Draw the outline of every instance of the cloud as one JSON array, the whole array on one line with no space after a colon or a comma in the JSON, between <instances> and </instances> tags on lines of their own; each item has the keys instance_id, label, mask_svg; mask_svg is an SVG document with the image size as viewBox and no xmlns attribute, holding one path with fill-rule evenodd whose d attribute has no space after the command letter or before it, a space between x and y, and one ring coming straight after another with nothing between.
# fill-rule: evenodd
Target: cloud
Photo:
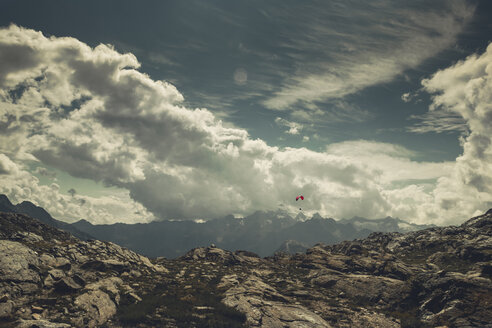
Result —
<instances>
[{"instance_id":1,"label":"cloud","mask_svg":"<svg viewBox=\"0 0 492 328\"><path fill-rule=\"evenodd\" d=\"M418 156L418 154L403 147L393 144L362 140L350 141L329 145L326 150L331 154L346 158L354 162L358 162L370 172L374 173L374 179L385 189L391 188L394 183L402 181L412 180L416 182L420 181L424 183L429 180L436 180L451 173L454 166L454 162L418 162L412 159Z\"/></svg>"},{"instance_id":2,"label":"cloud","mask_svg":"<svg viewBox=\"0 0 492 328\"><path fill-rule=\"evenodd\" d=\"M6 194L13 203L18 203L25 200L30 201L46 209L54 217L69 222L73 222L81 219L85 219L97 224L105 224L119 222L127 223L144 222L149 222L156 218L140 204L130 199L128 192L114 192L109 195L100 197L82 196L83 198L74 197L60 193L60 187L55 183L48 185L41 185L38 179L25 169L22 165L18 165L5 155L0 153L0 168L7 166L9 167L8 172L2 175L2 184L0 184L0 193ZM133 214L139 211L139 215Z\"/></svg>"},{"instance_id":3,"label":"cloud","mask_svg":"<svg viewBox=\"0 0 492 328\"><path fill-rule=\"evenodd\" d=\"M336 1L322 5L318 4L287 11L276 9L278 18L289 22L289 28L281 38L283 50L287 55L296 60L296 70L283 81L279 90L262 102L266 107L275 110L291 110L310 106L317 103L332 99L340 99L371 86L392 81L406 70L416 67L424 61L452 45L456 38L473 14L475 8L464 1L441 1L429 3L421 2L417 5L400 1L392 2L384 1L372 3L354 1L348 5L344 2ZM309 53L319 60L306 60L297 50L302 48L304 53Z\"/></svg>"},{"instance_id":4,"label":"cloud","mask_svg":"<svg viewBox=\"0 0 492 328\"><path fill-rule=\"evenodd\" d=\"M299 122L308 123L312 126L315 126L320 124L344 122L350 122L357 123L365 121L373 117L373 114L366 110L356 105L340 99L326 101L323 105L312 104L306 105L303 109L303 107L292 109L289 113L290 118Z\"/></svg>"},{"instance_id":5,"label":"cloud","mask_svg":"<svg viewBox=\"0 0 492 328\"><path fill-rule=\"evenodd\" d=\"M17 166L14 162L10 160L10 158L3 154L0 154L0 175L3 175L16 174L18 170Z\"/></svg>"},{"instance_id":6,"label":"cloud","mask_svg":"<svg viewBox=\"0 0 492 328\"><path fill-rule=\"evenodd\" d=\"M429 111L441 112L451 115L458 115L464 121L469 132L461 137L460 141L463 147L463 154L456 159L456 164L451 176L441 178L435 190L434 195L443 214L448 215L457 211L474 211L478 213L492 206L492 45L489 45L485 53L472 55L450 67L439 71L429 78L422 81L423 88L432 95L432 104Z\"/></svg>"},{"instance_id":7,"label":"cloud","mask_svg":"<svg viewBox=\"0 0 492 328\"><path fill-rule=\"evenodd\" d=\"M170 66L178 66L178 64L165 55L160 53L150 52L147 56L150 62L151 61L152 63Z\"/></svg>"},{"instance_id":8,"label":"cloud","mask_svg":"<svg viewBox=\"0 0 492 328\"><path fill-rule=\"evenodd\" d=\"M409 93L404 93L401 97L401 99L405 102L410 102L412 100L413 96L412 94L408 92Z\"/></svg>"},{"instance_id":9,"label":"cloud","mask_svg":"<svg viewBox=\"0 0 492 328\"><path fill-rule=\"evenodd\" d=\"M417 122L407 128L407 132L408 131L415 133L426 133L430 132L439 133L452 132L457 131L463 133L467 132L468 130L465 120L459 114L447 111L439 110L433 110L425 113L421 115L412 115L408 118L411 120L416 120Z\"/></svg>"},{"instance_id":10,"label":"cloud","mask_svg":"<svg viewBox=\"0 0 492 328\"><path fill-rule=\"evenodd\" d=\"M138 71L139 61L131 54L120 54L107 44L92 48L73 38L46 38L40 33L13 25L0 31L0 49L16 44L28 47L34 53L28 70L21 64L17 70L10 70L5 80L0 105L0 120L4 133L1 137L1 173L8 178L0 190L15 200L30 199L44 207L56 217L70 221L83 217L95 222L142 222L154 217L162 219L206 219L231 214L248 214L259 209L276 209L281 202L294 211L296 206L287 202L301 192L306 196L303 210L337 218L358 215L373 217L405 215L406 219L438 221L442 212L449 221L468 217L475 203L452 210L449 204L460 196L448 192L455 187L452 177L457 172L452 163L430 163L414 161L416 153L397 145L362 140L333 144L321 152L300 148L273 148L261 139L252 139L246 131L220 120L205 108L187 108L180 92L171 83L153 80L147 75ZM107 186L118 187L122 192L103 197L62 195L56 185L44 186L22 166L26 161L35 161L44 166L61 170L74 176L103 182ZM472 152L481 160L472 165L456 164L476 188L487 188L487 174L472 176L473 165L479 165L480 170L488 170L489 143L485 132L476 136L472 133L464 140L465 154ZM439 84L441 72L424 83L429 92L446 94L448 87ZM473 81L474 90L469 86L470 96L481 98L487 95L477 93L482 85ZM280 118L277 122L299 132L302 127ZM435 96L435 106L444 106L445 97ZM428 180L436 180L441 190L434 190ZM10 95L14 89L20 94L14 99ZM439 204L449 209L443 213ZM398 183L413 180L401 187ZM474 123L472 131L480 127Z\"/></svg>"},{"instance_id":11,"label":"cloud","mask_svg":"<svg viewBox=\"0 0 492 328\"><path fill-rule=\"evenodd\" d=\"M35 171L33 172L40 175L46 177L53 179L56 178L56 173L49 170L43 167L36 167Z\"/></svg>"},{"instance_id":12,"label":"cloud","mask_svg":"<svg viewBox=\"0 0 492 328\"><path fill-rule=\"evenodd\" d=\"M285 119L278 117L275 119L275 123L280 126L283 126L289 128L285 133L293 135L298 135L302 129L303 127L301 124L293 122L291 122Z\"/></svg>"},{"instance_id":13,"label":"cloud","mask_svg":"<svg viewBox=\"0 0 492 328\"><path fill-rule=\"evenodd\" d=\"M247 71L243 68L237 68L234 72L233 76L234 82L235 83L238 85L243 85L247 83L248 77Z\"/></svg>"}]
</instances>

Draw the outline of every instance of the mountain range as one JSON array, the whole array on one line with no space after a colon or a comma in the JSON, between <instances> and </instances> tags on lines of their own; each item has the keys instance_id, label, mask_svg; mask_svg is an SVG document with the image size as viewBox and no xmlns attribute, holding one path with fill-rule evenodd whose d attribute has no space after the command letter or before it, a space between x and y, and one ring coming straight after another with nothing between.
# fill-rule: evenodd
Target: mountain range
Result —
<instances>
[{"instance_id":1,"label":"mountain range","mask_svg":"<svg viewBox=\"0 0 492 328\"><path fill-rule=\"evenodd\" d=\"M305 252L292 255L281 253L263 258L249 251L229 251L213 246L193 248L177 259L148 258L111 242L96 240L81 241L66 232L19 213L0 213L0 327L19 328L93 328L100 327L113 328L136 327L196 328L200 327L233 328L255 327L260 328L371 328L492 327L492 209L485 214L468 220L459 226L437 227L406 233L372 233L366 238L330 245L318 244ZM259 220L263 214L257 214Z\"/></svg>"},{"instance_id":2,"label":"mountain range","mask_svg":"<svg viewBox=\"0 0 492 328\"><path fill-rule=\"evenodd\" d=\"M54 219L44 209L26 201L16 205L12 204L5 195L0 195L0 211L8 212L23 213L38 219L47 224L67 231L82 240L95 239L113 242L149 257L158 257L175 258L184 254L192 248L214 244L218 247L231 251L240 250L247 250L255 253L262 257L272 255L277 251L295 253L306 249L318 243L332 244L347 240L366 237L372 232L376 231L387 232L406 232L432 227L429 225L418 225L389 217L382 219L371 220L359 217L337 221L331 218L324 218L317 214L308 219L301 211L295 218L282 211L258 211L251 215L243 218L236 218L232 215L199 223L194 221L155 221L143 224L126 224L120 223L101 225L94 225L83 219L71 224ZM298 244L303 247L287 247L286 241L290 241L290 245Z\"/></svg>"}]
</instances>

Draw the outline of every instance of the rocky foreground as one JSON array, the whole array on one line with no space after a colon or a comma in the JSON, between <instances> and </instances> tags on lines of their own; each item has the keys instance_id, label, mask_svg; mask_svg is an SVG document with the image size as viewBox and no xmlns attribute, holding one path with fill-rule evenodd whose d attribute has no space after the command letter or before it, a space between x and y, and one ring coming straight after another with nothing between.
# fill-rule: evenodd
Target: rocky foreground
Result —
<instances>
[{"instance_id":1,"label":"rocky foreground","mask_svg":"<svg viewBox=\"0 0 492 328\"><path fill-rule=\"evenodd\" d=\"M0 327L439 327L492 327L492 209L487 214L472 219L457 227L433 228L405 234L395 233L373 233L367 238L330 246L318 245L301 254L291 256L279 253L275 257L260 258L253 253L242 251L230 252L212 246L193 249L180 259L168 260L163 258L149 259L112 243L93 240L83 241L22 214L0 213Z\"/></svg>"}]
</instances>

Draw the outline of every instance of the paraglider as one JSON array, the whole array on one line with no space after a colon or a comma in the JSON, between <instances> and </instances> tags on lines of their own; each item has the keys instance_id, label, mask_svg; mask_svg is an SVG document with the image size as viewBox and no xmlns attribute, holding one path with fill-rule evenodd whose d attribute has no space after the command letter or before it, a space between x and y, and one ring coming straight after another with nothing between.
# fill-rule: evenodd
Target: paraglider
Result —
<instances>
[{"instance_id":1,"label":"paraglider","mask_svg":"<svg viewBox=\"0 0 492 328\"><path fill-rule=\"evenodd\" d=\"M304 200L304 196L302 195L300 195L296 197L296 203L300 198L300 200ZM302 210L302 208L299 208L299 210Z\"/></svg>"}]
</instances>

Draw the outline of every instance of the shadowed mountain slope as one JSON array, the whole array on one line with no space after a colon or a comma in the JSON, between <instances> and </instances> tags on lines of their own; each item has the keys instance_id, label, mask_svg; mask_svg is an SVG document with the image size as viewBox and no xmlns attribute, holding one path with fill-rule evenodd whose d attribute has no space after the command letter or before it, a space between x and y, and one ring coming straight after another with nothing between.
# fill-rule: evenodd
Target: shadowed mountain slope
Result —
<instances>
[{"instance_id":1,"label":"shadowed mountain slope","mask_svg":"<svg viewBox=\"0 0 492 328\"><path fill-rule=\"evenodd\" d=\"M0 212L15 213L21 213L37 219L46 224L69 232L78 238L84 240L91 239L95 238L89 234L78 229L72 225L68 223L54 219L46 210L41 207L37 206L32 203L28 201L24 201L14 206L6 196L0 193Z\"/></svg>"},{"instance_id":2,"label":"shadowed mountain slope","mask_svg":"<svg viewBox=\"0 0 492 328\"><path fill-rule=\"evenodd\" d=\"M294 240L299 243L311 246L321 242L328 244L365 237L379 228L378 222L372 224L370 229L359 226L355 227L351 222L337 221L316 215L309 219L304 217L303 221L296 220L282 212L263 212L259 211L245 218L236 218L229 216L200 223L192 221L157 221L146 224L127 224L93 225L87 221L83 220L73 223L74 227L91 235L101 240L111 241L151 257L162 256L173 258L183 255L188 249L205 245L214 244L221 248L233 251L240 249L246 249L262 256L272 255L287 240ZM381 228L386 232L391 221L398 232L397 219L386 218ZM412 226L417 229L422 226Z\"/></svg>"}]
</instances>

